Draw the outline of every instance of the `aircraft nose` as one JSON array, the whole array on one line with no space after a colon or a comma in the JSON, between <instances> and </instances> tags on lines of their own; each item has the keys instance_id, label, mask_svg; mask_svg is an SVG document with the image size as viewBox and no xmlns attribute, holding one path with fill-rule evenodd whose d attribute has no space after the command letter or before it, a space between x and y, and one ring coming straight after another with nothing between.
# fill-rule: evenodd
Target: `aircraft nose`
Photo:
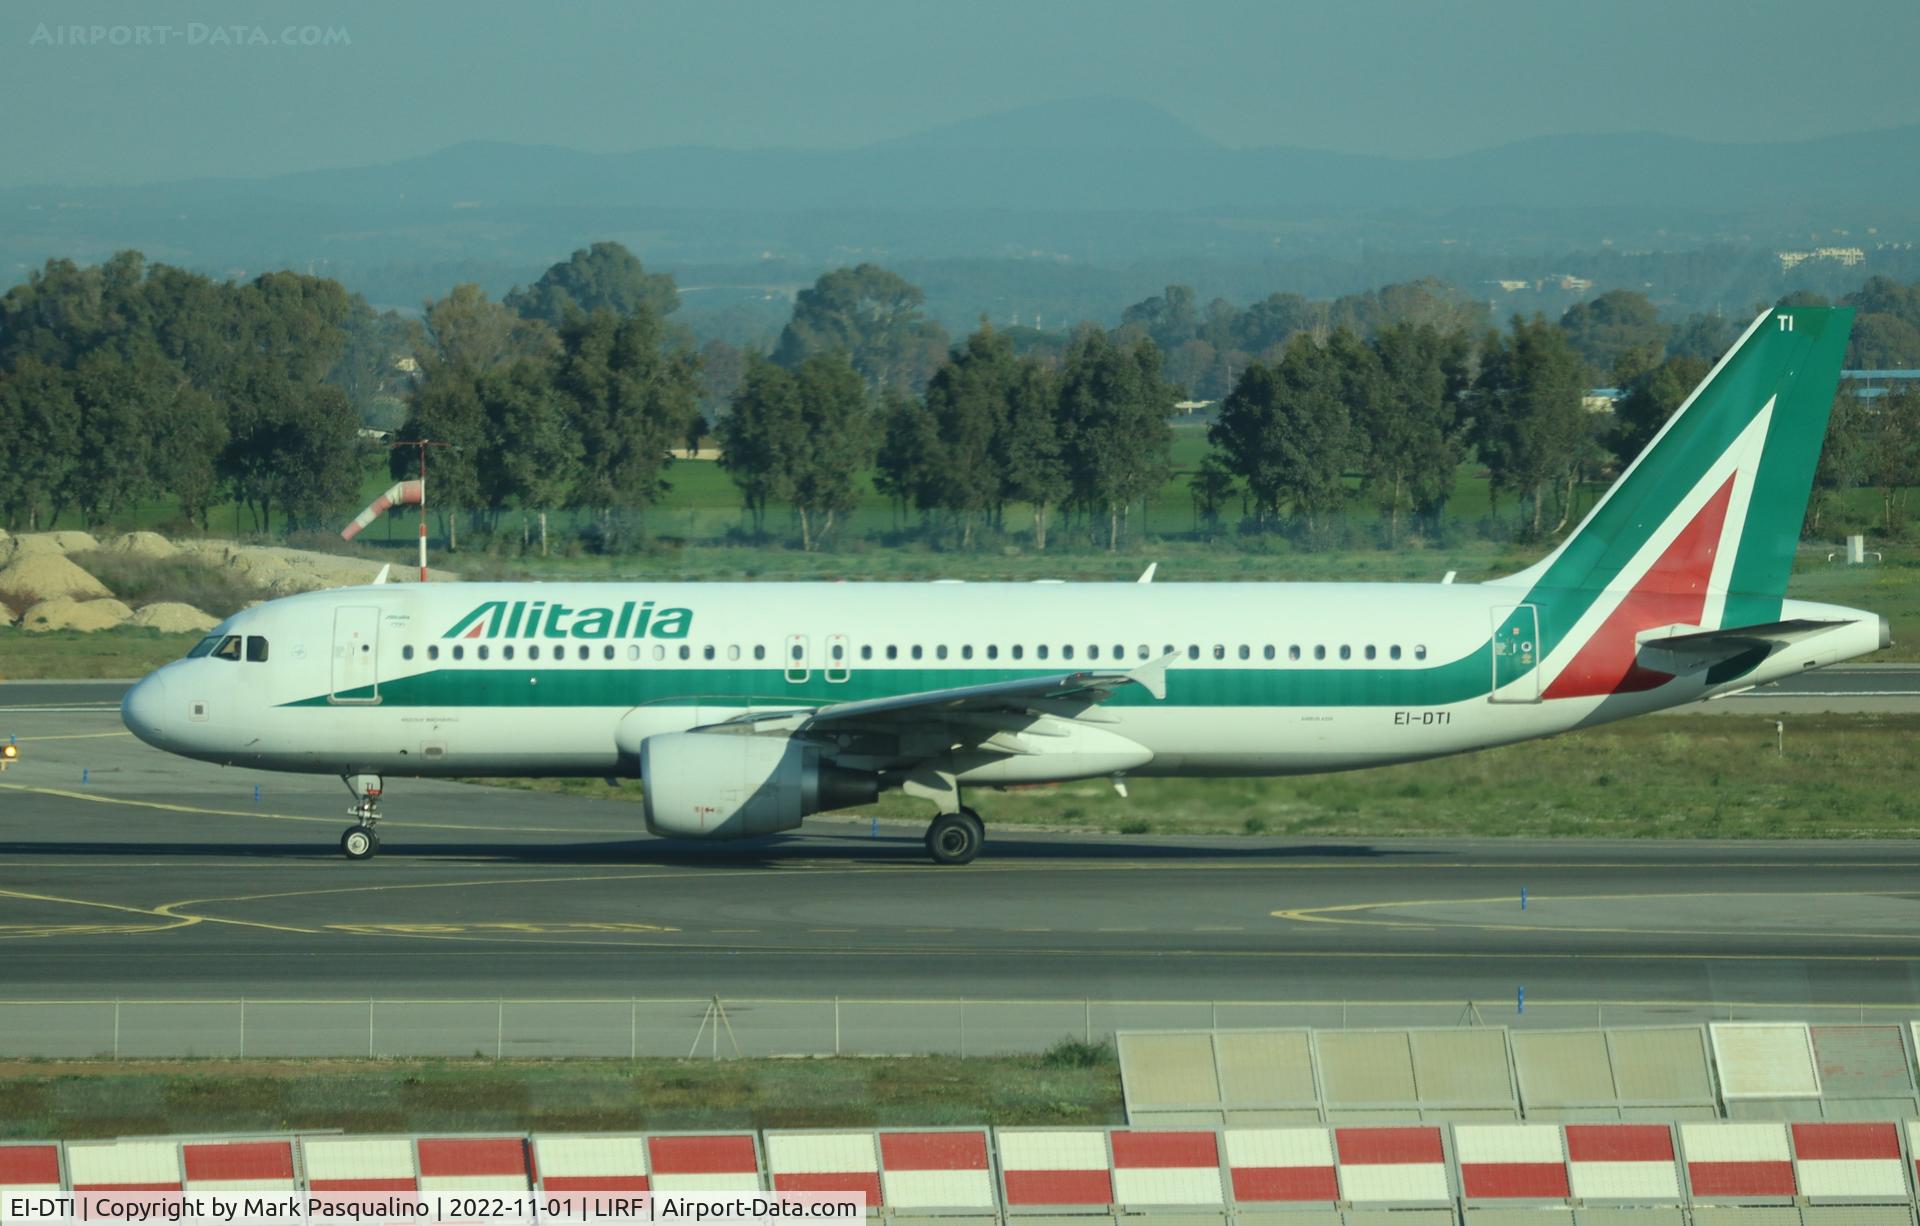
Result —
<instances>
[{"instance_id":1,"label":"aircraft nose","mask_svg":"<svg viewBox=\"0 0 1920 1226\"><path fill-rule=\"evenodd\" d=\"M167 699L170 680L162 673L155 673L136 683L124 696L122 704L123 724L138 738L158 748L166 748L165 726L168 718L173 713Z\"/></svg>"}]
</instances>

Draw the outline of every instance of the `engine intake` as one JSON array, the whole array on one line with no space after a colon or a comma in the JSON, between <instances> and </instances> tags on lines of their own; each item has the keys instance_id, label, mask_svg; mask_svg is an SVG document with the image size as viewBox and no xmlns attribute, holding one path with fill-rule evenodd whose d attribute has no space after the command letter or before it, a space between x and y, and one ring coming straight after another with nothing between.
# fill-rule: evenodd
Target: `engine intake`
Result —
<instances>
[{"instance_id":1,"label":"engine intake","mask_svg":"<svg viewBox=\"0 0 1920 1226\"><path fill-rule=\"evenodd\" d=\"M678 837L717 839L752 838L795 828L810 814L871 803L878 797L878 776L822 762L818 746L788 738L722 733L683 732L650 736L640 746L646 827L652 834Z\"/></svg>"}]
</instances>

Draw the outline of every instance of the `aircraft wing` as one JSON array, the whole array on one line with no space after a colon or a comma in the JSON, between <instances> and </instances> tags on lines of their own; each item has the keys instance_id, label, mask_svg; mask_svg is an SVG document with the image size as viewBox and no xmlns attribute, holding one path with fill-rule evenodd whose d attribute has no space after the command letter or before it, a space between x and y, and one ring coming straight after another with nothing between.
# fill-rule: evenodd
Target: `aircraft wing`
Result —
<instances>
[{"instance_id":1,"label":"aircraft wing","mask_svg":"<svg viewBox=\"0 0 1920 1226\"><path fill-rule=\"evenodd\" d=\"M1676 675L1708 669L1724 661L1754 654L1762 658L1781 648L1854 623L1844 620L1789 619L1784 621L1706 631L1662 635L1659 630L1639 636L1638 662L1648 668ZM1687 627L1666 627L1670 630L1691 630Z\"/></svg>"},{"instance_id":2,"label":"aircraft wing","mask_svg":"<svg viewBox=\"0 0 1920 1226\"><path fill-rule=\"evenodd\" d=\"M809 710L758 713L727 721L728 725L751 724L755 731L815 732L850 727L899 726L978 718L1011 717L1021 721L1072 715L1094 705L1126 686L1139 685L1156 699L1165 698L1167 670L1176 656L1169 655L1131 670L1082 670L830 704Z\"/></svg>"}]
</instances>

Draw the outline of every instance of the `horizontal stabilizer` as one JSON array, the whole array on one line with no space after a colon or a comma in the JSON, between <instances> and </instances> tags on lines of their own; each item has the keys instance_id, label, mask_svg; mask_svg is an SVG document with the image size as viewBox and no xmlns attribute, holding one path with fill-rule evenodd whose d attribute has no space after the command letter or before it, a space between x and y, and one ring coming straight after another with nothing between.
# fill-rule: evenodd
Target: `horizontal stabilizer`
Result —
<instances>
[{"instance_id":1,"label":"horizontal stabilizer","mask_svg":"<svg viewBox=\"0 0 1920 1226\"><path fill-rule=\"evenodd\" d=\"M1764 656L1782 648L1854 623L1846 620L1791 619L1782 621L1699 632L1687 627L1666 627L1640 635L1637 662L1643 667L1676 675L1708 669L1719 663L1750 654ZM1684 631L1668 635L1663 631Z\"/></svg>"}]
</instances>

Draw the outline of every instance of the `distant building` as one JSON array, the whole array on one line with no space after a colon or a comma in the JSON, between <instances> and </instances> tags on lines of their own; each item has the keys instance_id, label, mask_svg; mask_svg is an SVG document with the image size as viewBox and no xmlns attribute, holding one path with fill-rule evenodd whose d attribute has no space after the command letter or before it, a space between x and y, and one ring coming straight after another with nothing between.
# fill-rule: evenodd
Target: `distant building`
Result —
<instances>
[{"instance_id":1,"label":"distant building","mask_svg":"<svg viewBox=\"0 0 1920 1226\"><path fill-rule=\"evenodd\" d=\"M1802 263L1810 261L1823 261L1840 263L1843 267L1854 267L1863 263L1866 257L1864 250L1858 247L1823 247L1808 251L1779 251L1775 253L1783 272L1788 271Z\"/></svg>"},{"instance_id":2,"label":"distant building","mask_svg":"<svg viewBox=\"0 0 1920 1226\"><path fill-rule=\"evenodd\" d=\"M1841 377L1843 384L1851 384L1857 398L1867 400L1878 398L1897 390L1911 390L1920 387L1920 369L1863 369L1859 370L1842 370Z\"/></svg>"},{"instance_id":3,"label":"distant building","mask_svg":"<svg viewBox=\"0 0 1920 1226\"><path fill-rule=\"evenodd\" d=\"M1594 413L1612 413L1622 394L1619 388L1607 387L1588 390L1582 397L1582 406L1586 411Z\"/></svg>"}]
</instances>

